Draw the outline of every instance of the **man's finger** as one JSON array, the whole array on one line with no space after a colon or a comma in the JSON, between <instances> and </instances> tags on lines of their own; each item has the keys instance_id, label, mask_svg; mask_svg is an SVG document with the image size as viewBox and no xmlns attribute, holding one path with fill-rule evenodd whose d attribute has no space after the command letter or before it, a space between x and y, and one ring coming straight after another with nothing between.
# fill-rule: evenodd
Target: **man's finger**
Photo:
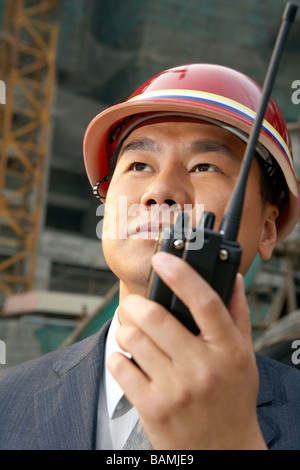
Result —
<instances>
[{"instance_id":1,"label":"man's finger","mask_svg":"<svg viewBox=\"0 0 300 470\"><path fill-rule=\"evenodd\" d=\"M145 335L149 336L159 349L170 358L180 355L183 360L188 353L188 345L191 345L196 337L172 315L163 307L155 302L139 296L130 295L123 300L119 307L122 311L122 316L128 324L134 324L143 331ZM197 341L200 347L199 341Z\"/></svg>"},{"instance_id":2,"label":"man's finger","mask_svg":"<svg viewBox=\"0 0 300 470\"><path fill-rule=\"evenodd\" d=\"M122 325L117 331L116 335L117 341L121 348L126 351L129 351L134 360L151 379L163 381L166 376L166 372L169 367L170 359L140 328L130 325Z\"/></svg>"},{"instance_id":3,"label":"man's finger","mask_svg":"<svg viewBox=\"0 0 300 470\"><path fill-rule=\"evenodd\" d=\"M133 362L122 354L118 352L109 356L107 360L107 367L110 372L125 393L128 400L139 410L147 400L146 394L148 390L149 380L147 376L133 364Z\"/></svg>"},{"instance_id":4,"label":"man's finger","mask_svg":"<svg viewBox=\"0 0 300 470\"><path fill-rule=\"evenodd\" d=\"M229 304L229 310L232 318L238 329L243 336L245 341L247 341L250 347L252 347L251 324L250 312L245 293L243 276L238 273L234 287L232 296L231 300Z\"/></svg>"},{"instance_id":5,"label":"man's finger","mask_svg":"<svg viewBox=\"0 0 300 470\"><path fill-rule=\"evenodd\" d=\"M163 252L159 252L153 256L153 267L161 278L188 307L201 332L203 338L207 341L221 343L231 341L236 329L233 321L228 311L220 297L202 277L187 263L173 255Z\"/></svg>"}]
</instances>

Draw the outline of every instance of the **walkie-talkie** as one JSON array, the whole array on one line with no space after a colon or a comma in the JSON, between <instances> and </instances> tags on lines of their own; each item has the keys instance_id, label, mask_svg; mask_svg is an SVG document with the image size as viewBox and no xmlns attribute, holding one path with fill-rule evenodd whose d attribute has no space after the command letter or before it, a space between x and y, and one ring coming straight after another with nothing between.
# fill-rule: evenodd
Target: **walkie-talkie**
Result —
<instances>
[{"instance_id":1,"label":"walkie-talkie","mask_svg":"<svg viewBox=\"0 0 300 470\"><path fill-rule=\"evenodd\" d=\"M155 252L163 251L172 253L188 262L215 290L219 294L225 305L229 303L232 293L242 254L241 248L237 240L243 208L247 181L265 113L281 57L290 27L295 17L298 6L289 2L285 7L280 28L263 86L262 95L259 107L246 148L239 177L231 198L229 202L218 231L213 231L215 215L210 212L204 212L199 226L187 231L188 221L188 215L182 211L178 214L174 225L161 231L156 247ZM150 272L147 294L148 298L161 304L179 320L196 336L200 331L188 309L160 278L153 268ZM201 236L202 230L203 244L202 248L195 250L191 245L194 239L188 233Z\"/></svg>"}]
</instances>

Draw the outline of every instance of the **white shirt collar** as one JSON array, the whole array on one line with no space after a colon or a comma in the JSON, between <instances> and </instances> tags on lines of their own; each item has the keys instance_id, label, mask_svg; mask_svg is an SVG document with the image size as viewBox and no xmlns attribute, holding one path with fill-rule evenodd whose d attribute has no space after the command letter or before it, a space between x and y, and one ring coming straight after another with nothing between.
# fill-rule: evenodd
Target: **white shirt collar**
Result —
<instances>
[{"instance_id":1,"label":"white shirt collar","mask_svg":"<svg viewBox=\"0 0 300 470\"><path fill-rule=\"evenodd\" d=\"M118 383L113 377L109 371L106 365L106 361L109 356L114 352L120 352L128 357L132 357L128 353L122 350L119 346L116 340L116 332L120 325L118 317L118 308L113 317L112 322L109 329L107 338L106 342L105 359L105 390L107 403L108 415L111 420L115 412L115 411L119 409L121 401L124 397L124 393L122 389Z\"/></svg>"}]
</instances>

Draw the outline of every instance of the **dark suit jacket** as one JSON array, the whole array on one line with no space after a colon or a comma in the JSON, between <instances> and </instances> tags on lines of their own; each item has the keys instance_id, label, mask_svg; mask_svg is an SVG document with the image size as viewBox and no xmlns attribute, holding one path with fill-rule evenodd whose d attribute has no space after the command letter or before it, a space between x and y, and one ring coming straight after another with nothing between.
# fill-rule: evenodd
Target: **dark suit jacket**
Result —
<instances>
[{"instance_id":1,"label":"dark suit jacket","mask_svg":"<svg viewBox=\"0 0 300 470\"><path fill-rule=\"evenodd\" d=\"M0 375L0 449L47 449L60 450L95 449L99 384L102 375L104 348L109 321L98 333L65 349L54 351L41 358L2 371ZM260 387L257 404L257 409L260 426L269 449L300 449L300 371L267 358L257 357L260 376Z\"/></svg>"}]
</instances>

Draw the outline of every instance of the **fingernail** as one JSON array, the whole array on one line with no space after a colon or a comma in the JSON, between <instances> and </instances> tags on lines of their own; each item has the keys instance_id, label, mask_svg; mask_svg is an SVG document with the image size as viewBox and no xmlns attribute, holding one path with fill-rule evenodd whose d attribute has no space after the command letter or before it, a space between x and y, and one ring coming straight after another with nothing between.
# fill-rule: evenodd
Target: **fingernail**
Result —
<instances>
[{"instance_id":1,"label":"fingernail","mask_svg":"<svg viewBox=\"0 0 300 470\"><path fill-rule=\"evenodd\" d=\"M240 283L242 289L245 290L245 286L244 279L243 275L241 273L237 273L236 279L237 277L237 282Z\"/></svg>"}]
</instances>

